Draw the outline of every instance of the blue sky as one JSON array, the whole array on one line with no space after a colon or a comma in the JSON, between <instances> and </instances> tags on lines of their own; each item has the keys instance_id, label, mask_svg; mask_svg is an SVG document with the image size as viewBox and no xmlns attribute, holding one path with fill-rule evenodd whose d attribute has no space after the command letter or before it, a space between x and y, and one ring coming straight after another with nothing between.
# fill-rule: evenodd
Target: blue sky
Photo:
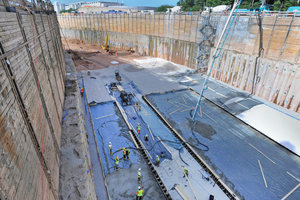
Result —
<instances>
[{"instance_id":1,"label":"blue sky","mask_svg":"<svg viewBox=\"0 0 300 200\"><path fill-rule=\"evenodd\" d=\"M125 5L130 6L151 6L158 7L158 6L167 4L169 5L173 5L175 6L179 0L123 0L125 4ZM83 1L89 2L98 1L96 0L51 0L53 3L57 1L57 2L62 3L73 3ZM102 0L105 1L114 1L112 0ZM120 2L122 2L122 0L117 0Z\"/></svg>"}]
</instances>

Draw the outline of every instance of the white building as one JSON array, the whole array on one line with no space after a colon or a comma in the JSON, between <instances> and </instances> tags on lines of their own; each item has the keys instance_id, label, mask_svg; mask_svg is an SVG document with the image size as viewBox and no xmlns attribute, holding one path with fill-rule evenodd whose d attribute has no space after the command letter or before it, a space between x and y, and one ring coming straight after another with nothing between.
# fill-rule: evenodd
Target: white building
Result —
<instances>
[{"instance_id":1,"label":"white building","mask_svg":"<svg viewBox=\"0 0 300 200\"><path fill-rule=\"evenodd\" d=\"M62 10L67 10L71 8L74 9L78 9L82 7L87 5L93 7L100 7L117 6L123 6L126 4L122 3L118 3L118 1L114 2L110 1L96 1L94 2L79 2L67 4L61 4L57 2L54 3L54 10L58 13Z\"/></svg>"}]
</instances>

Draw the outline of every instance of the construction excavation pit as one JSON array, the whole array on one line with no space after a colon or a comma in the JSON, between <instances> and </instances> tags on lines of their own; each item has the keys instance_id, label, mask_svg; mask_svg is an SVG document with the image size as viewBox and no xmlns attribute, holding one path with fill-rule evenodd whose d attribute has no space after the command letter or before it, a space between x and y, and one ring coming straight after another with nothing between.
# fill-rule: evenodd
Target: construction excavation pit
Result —
<instances>
[{"instance_id":1,"label":"construction excavation pit","mask_svg":"<svg viewBox=\"0 0 300 200\"><path fill-rule=\"evenodd\" d=\"M0 22L1 67L0 72L0 200L17 200L21 199L54 200L84 199L89 200L172 200L277 200L299 200L300 194L300 49L300 21L298 15L284 12L265 13L260 11L248 13L236 12L238 1L233 5L231 12L203 14L197 12L185 13L164 13L144 14L139 12L127 14L56 14L51 2L13 2L5 0L1 3Z\"/></svg>"}]
</instances>

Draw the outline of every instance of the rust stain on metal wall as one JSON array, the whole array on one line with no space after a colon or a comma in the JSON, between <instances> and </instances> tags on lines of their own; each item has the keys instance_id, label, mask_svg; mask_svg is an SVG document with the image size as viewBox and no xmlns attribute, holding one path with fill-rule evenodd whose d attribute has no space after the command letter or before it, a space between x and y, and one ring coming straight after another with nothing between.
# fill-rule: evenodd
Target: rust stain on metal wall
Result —
<instances>
[{"instance_id":1,"label":"rust stain on metal wall","mask_svg":"<svg viewBox=\"0 0 300 200\"><path fill-rule=\"evenodd\" d=\"M291 64L280 61L274 61L262 58L258 59L258 74L253 84L253 80L256 56L234 53L230 51L224 51L220 59L221 64L215 63L212 70L212 77L238 88L251 93L253 88L253 94L254 94L276 104L296 112L300 113L300 73L300 66L296 64Z\"/></svg>"}]
</instances>

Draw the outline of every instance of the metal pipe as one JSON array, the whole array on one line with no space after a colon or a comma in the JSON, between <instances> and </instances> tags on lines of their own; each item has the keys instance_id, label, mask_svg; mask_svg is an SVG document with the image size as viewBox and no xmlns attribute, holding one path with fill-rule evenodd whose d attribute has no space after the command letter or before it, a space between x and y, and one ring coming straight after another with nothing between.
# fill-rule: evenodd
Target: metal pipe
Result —
<instances>
[{"instance_id":1,"label":"metal pipe","mask_svg":"<svg viewBox=\"0 0 300 200\"><path fill-rule=\"evenodd\" d=\"M220 45L226 30L234 12L236 8L240 3L240 0L236 0L231 11L226 23L219 40L214 51L213 55L213 59L215 59L217 58L216 54L217 56L218 49ZM197 105L195 111L193 115L193 121L195 122L196 115L203 95L204 90L208 89L207 88L207 84L210 74L210 72L209 72L204 82L201 90L199 99L197 103ZM211 67L212 69L214 61L212 62Z\"/></svg>"}]
</instances>

